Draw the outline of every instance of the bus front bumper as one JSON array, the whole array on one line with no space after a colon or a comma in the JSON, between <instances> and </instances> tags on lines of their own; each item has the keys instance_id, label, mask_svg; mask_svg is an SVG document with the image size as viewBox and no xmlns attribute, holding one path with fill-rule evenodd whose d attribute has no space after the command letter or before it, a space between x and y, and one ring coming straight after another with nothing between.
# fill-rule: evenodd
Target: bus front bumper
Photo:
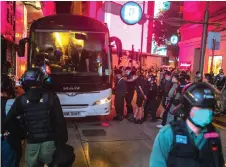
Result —
<instances>
[{"instance_id":1,"label":"bus front bumper","mask_svg":"<svg viewBox=\"0 0 226 167\"><path fill-rule=\"evenodd\" d=\"M79 117L96 116L105 115L109 115L111 111L111 102L107 103L98 105L86 106L62 106L64 117L72 118Z\"/></svg>"}]
</instances>

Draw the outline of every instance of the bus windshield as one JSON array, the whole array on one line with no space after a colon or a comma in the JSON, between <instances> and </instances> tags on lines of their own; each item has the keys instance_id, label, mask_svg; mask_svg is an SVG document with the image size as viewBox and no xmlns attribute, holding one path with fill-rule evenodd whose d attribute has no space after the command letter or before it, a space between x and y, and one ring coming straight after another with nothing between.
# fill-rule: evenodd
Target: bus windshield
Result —
<instances>
[{"instance_id":1,"label":"bus windshield","mask_svg":"<svg viewBox=\"0 0 226 167\"><path fill-rule=\"evenodd\" d=\"M76 32L68 31L66 32L34 32L32 35L32 57L31 61L33 67L37 67L48 66L51 74L67 74L71 73L75 74L92 75L103 75L103 73L108 73L108 61L107 50L108 48L106 42L106 33L82 32Z\"/></svg>"}]
</instances>

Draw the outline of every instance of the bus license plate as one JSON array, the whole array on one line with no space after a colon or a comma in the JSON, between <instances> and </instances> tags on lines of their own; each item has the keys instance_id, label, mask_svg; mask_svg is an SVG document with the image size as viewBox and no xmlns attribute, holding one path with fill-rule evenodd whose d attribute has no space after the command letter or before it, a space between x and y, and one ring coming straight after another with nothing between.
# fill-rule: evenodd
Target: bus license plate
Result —
<instances>
[{"instance_id":1,"label":"bus license plate","mask_svg":"<svg viewBox=\"0 0 226 167\"><path fill-rule=\"evenodd\" d=\"M80 112L64 112L64 116L79 116L80 114Z\"/></svg>"},{"instance_id":2,"label":"bus license plate","mask_svg":"<svg viewBox=\"0 0 226 167\"><path fill-rule=\"evenodd\" d=\"M80 112L71 112L71 114L69 115L74 116L79 116L80 114Z\"/></svg>"}]
</instances>

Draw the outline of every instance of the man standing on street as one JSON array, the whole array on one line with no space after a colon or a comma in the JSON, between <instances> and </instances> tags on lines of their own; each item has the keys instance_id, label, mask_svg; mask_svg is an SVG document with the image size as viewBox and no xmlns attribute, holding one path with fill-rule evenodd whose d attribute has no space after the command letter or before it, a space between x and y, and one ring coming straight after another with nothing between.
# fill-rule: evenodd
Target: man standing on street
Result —
<instances>
[{"instance_id":1,"label":"man standing on street","mask_svg":"<svg viewBox=\"0 0 226 167\"><path fill-rule=\"evenodd\" d=\"M120 121L124 120L123 119L124 113L124 101L127 90L126 86L126 82L123 77L122 75L122 71L120 70L115 70L115 74L117 79L116 78L115 94L115 98L114 105L115 103L115 108L117 115L114 119Z\"/></svg>"},{"instance_id":2,"label":"man standing on street","mask_svg":"<svg viewBox=\"0 0 226 167\"><path fill-rule=\"evenodd\" d=\"M155 122L157 121L156 116L156 112L157 108L156 105L157 93L157 89L156 78L155 76L151 76L151 77L148 84L149 84L149 87L147 96L147 100L145 104L144 111L144 120L146 120L148 116L149 110L151 110L151 115L152 117L151 122Z\"/></svg>"},{"instance_id":3,"label":"man standing on street","mask_svg":"<svg viewBox=\"0 0 226 167\"><path fill-rule=\"evenodd\" d=\"M224 167L224 161L220 136L213 125L212 126L213 112L216 104L215 95L214 89L206 83L199 82L188 85L185 89L180 100L181 104L177 108L176 115L180 115L183 119L173 122L166 126L161 129L155 140L152 151L149 167Z\"/></svg>"},{"instance_id":4,"label":"man standing on street","mask_svg":"<svg viewBox=\"0 0 226 167\"><path fill-rule=\"evenodd\" d=\"M22 84L27 88L27 92L21 96L16 99L7 116L4 122L4 131L9 127L12 120L19 117L22 125L26 134L25 139L26 137L27 142L25 152L26 166L31 167L44 166L44 164L51 166L53 162L53 155L56 149L56 148L60 148L66 143L68 139L68 135L67 128L58 96L54 92L49 92L42 88L44 83L44 73L38 68L31 68L26 71L22 79Z\"/></svg>"},{"instance_id":5,"label":"man standing on street","mask_svg":"<svg viewBox=\"0 0 226 167\"><path fill-rule=\"evenodd\" d=\"M163 119L162 123L159 125L157 125L157 128L161 128L165 125L167 117L167 112L165 112L166 110L166 106L168 102L167 100L168 96L168 94L173 84L171 80L171 74L168 70L167 72L166 70L165 77L161 82L160 88L160 92L161 92L163 96L162 101L163 109L164 107Z\"/></svg>"}]
</instances>

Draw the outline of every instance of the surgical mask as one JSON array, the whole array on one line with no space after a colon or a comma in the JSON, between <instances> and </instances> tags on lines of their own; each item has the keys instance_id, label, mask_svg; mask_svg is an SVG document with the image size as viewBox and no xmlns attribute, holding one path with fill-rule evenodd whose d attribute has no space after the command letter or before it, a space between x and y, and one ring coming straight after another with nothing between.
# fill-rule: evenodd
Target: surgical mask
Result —
<instances>
[{"instance_id":1,"label":"surgical mask","mask_svg":"<svg viewBox=\"0 0 226 167\"><path fill-rule=\"evenodd\" d=\"M197 74L196 76L197 78L201 78L201 74Z\"/></svg>"},{"instance_id":2,"label":"surgical mask","mask_svg":"<svg viewBox=\"0 0 226 167\"><path fill-rule=\"evenodd\" d=\"M169 77L164 78L168 81L172 78Z\"/></svg>"},{"instance_id":3,"label":"surgical mask","mask_svg":"<svg viewBox=\"0 0 226 167\"><path fill-rule=\"evenodd\" d=\"M97 62L100 63L100 58L97 58Z\"/></svg>"},{"instance_id":4,"label":"surgical mask","mask_svg":"<svg viewBox=\"0 0 226 167\"><path fill-rule=\"evenodd\" d=\"M222 74L218 75L222 78L224 77L224 74Z\"/></svg>"},{"instance_id":5,"label":"surgical mask","mask_svg":"<svg viewBox=\"0 0 226 167\"><path fill-rule=\"evenodd\" d=\"M175 83L177 82L177 79L173 78L172 77L172 82Z\"/></svg>"},{"instance_id":6,"label":"surgical mask","mask_svg":"<svg viewBox=\"0 0 226 167\"><path fill-rule=\"evenodd\" d=\"M191 119L194 123L196 125L202 127L204 127L212 122L213 117L213 113L211 109L204 108L206 109L199 109L195 111L194 110L194 115L195 116L191 117Z\"/></svg>"}]
</instances>

